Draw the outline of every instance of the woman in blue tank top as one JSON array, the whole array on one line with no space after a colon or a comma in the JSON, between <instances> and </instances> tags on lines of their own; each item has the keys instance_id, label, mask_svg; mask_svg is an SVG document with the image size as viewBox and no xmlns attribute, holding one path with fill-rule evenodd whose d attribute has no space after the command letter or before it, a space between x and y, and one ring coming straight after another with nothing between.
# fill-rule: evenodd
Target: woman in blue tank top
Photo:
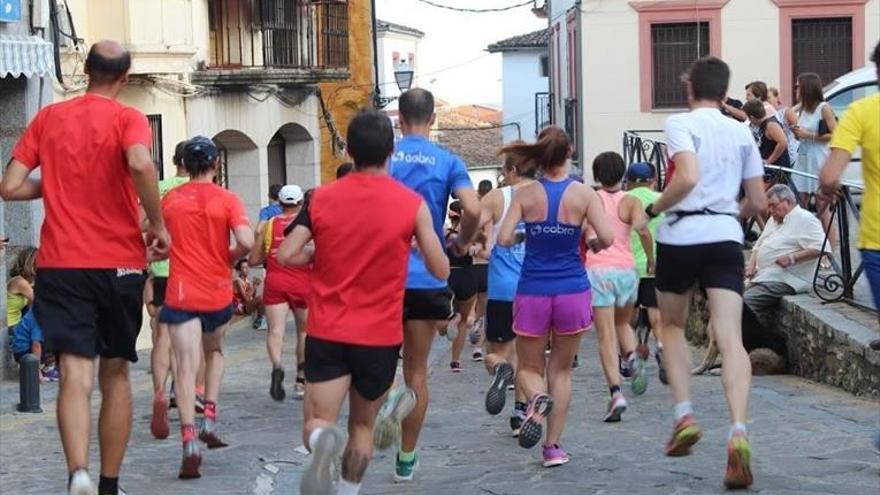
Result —
<instances>
[{"instance_id":1,"label":"woman in blue tank top","mask_svg":"<svg viewBox=\"0 0 880 495\"><path fill-rule=\"evenodd\" d=\"M530 399L527 414L519 435L519 446L530 448L538 444L543 436L543 422L547 418L548 430L543 446L544 467L552 467L567 463L570 457L559 445L571 396L571 363L578 350L582 334L592 325L590 287L579 251L584 225L596 232L600 249L609 246L613 240L613 232L605 220L601 201L592 189L569 178L567 162L571 155L571 144L564 131L554 126L543 130L535 144L519 144L506 147L502 152L523 157L522 167L536 168L544 175L540 180L521 189L515 197L499 232L498 244L509 245L517 241L514 231L521 220L525 223L525 256L514 303L514 328L519 366L516 382ZM551 358L545 363L544 350L553 331Z\"/></svg>"}]
</instances>

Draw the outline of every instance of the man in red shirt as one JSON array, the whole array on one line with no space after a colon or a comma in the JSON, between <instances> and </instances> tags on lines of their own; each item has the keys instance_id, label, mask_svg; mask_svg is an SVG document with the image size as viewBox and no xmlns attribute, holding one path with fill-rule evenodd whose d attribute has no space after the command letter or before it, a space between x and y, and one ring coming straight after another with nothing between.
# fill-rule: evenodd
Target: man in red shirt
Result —
<instances>
[{"instance_id":1,"label":"man in red shirt","mask_svg":"<svg viewBox=\"0 0 880 495\"><path fill-rule=\"evenodd\" d=\"M84 67L90 82L85 95L46 107L36 115L13 151L13 158L0 185L0 195L5 201L43 199L46 215L42 228L36 280L40 292L33 309L46 337L46 346L59 354L62 377L57 407L58 424L69 472L68 493L78 495L92 494L96 491L87 471L91 423L90 402L94 373L94 357L101 356L98 374L103 399L99 422L101 454L100 495L118 494L118 478L130 431L132 411L128 361L137 362L135 343L141 327L147 246L153 259L166 258L170 240L160 212L156 173L150 154L151 130L144 114L115 100L126 83L131 60L129 53L116 42L104 41L92 45ZM138 199L149 221L145 244L140 225ZM28 178L35 167L41 167L41 178Z\"/></svg>"},{"instance_id":2,"label":"man in red shirt","mask_svg":"<svg viewBox=\"0 0 880 495\"><path fill-rule=\"evenodd\" d=\"M293 225L292 231L278 249L278 260L284 264L305 264L311 260L304 247L312 238L315 242L305 367L306 381L305 410L310 411L302 435L312 453L312 463L302 477L299 493L333 494L334 462L343 449L343 435L335 424L345 396L349 394L348 442L343 456L342 475L335 494L356 495L373 451L373 426L384 397L393 382L403 336L403 301L409 253L414 235L429 272L445 281L449 274L448 260L434 231L431 214L422 198L388 176L387 163L394 149L393 127L387 116L375 111L363 111L352 120L347 133L348 151L355 163L355 171L334 183L317 189Z\"/></svg>"},{"instance_id":3,"label":"man in red shirt","mask_svg":"<svg viewBox=\"0 0 880 495\"><path fill-rule=\"evenodd\" d=\"M195 385L201 354L204 349L206 369L204 417L197 437L211 449L225 446L216 431L217 405L221 380L224 372L223 340L227 325L233 315L232 263L249 252L255 240L241 198L212 182L219 166L219 153L215 144L207 137L197 136L188 141L184 150L184 164L191 177L191 181L168 192L162 201L162 211L174 244L170 251L171 266L165 302L159 317L160 323L168 324L177 365L176 398L180 416L183 456L179 477L184 479L200 477L201 456L196 438L195 419ZM229 242L231 232L237 244L230 249Z\"/></svg>"}]
</instances>

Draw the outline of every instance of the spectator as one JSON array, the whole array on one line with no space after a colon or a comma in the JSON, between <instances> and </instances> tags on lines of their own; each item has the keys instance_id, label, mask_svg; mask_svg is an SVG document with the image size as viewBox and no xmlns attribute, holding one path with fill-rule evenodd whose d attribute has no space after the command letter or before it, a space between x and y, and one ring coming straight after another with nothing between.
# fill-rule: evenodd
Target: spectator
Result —
<instances>
[{"instance_id":1,"label":"spectator","mask_svg":"<svg viewBox=\"0 0 880 495\"><path fill-rule=\"evenodd\" d=\"M757 139L761 156L765 164L770 164L785 167L791 167L789 157L787 140L782 125L773 114L767 114L765 105L760 100L754 99L747 102L744 106L744 110L752 126L758 130Z\"/></svg>"},{"instance_id":2,"label":"spectator","mask_svg":"<svg viewBox=\"0 0 880 495\"><path fill-rule=\"evenodd\" d=\"M261 298L257 293L257 289L261 283L260 279L256 277L253 281L249 278L250 268L245 257L235 263L236 276L233 283L234 301L234 312L238 315L254 315L253 329L265 330L264 306Z\"/></svg>"},{"instance_id":3,"label":"spectator","mask_svg":"<svg viewBox=\"0 0 880 495\"><path fill-rule=\"evenodd\" d=\"M352 162L345 162L338 166L336 170L336 180L340 179L347 175L354 170Z\"/></svg>"},{"instance_id":4,"label":"spectator","mask_svg":"<svg viewBox=\"0 0 880 495\"><path fill-rule=\"evenodd\" d=\"M790 164L794 165L797 157L799 144L792 130L792 126L797 125L797 118L791 108L784 105L780 99L780 94L778 88L772 87L768 87L768 101L775 109L775 115L778 121L782 124L788 143L788 147L790 159Z\"/></svg>"},{"instance_id":5,"label":"spectator","mask_svg":"<svg viewBox=\"0 0 880 495\"><path fill-rule=\"evenodd\" d=\"M26 247L18 254L10 271L11 278L7 284L7 324L11 336L15 327L33 304L34 298L33 286L36 273L36 263L37 249L33 247Z\"/></svg>"},{"instance_id":6,"label":"spectator","mask_svg":"<svg viewBox=\"0 0 880 495\"><path fill-rule=\"evenodd\" d=\"M493 183L489 180L481 180L478 185L478 196L481 198L485 196L489 192L493 189Z\"/></svg>"},{"instance_id":7,"label":"spectator","mask_svg":"<svg viewBox=\"0 0 880 495\"><path fill-rule=\"evenodd\" d=\"M760 131L759 126L751 122L745 109L745 105L752 101L758 101L763 105L766 114L771 116L775 114L775 109L768 101L769 92L766 84L761 81L753 81L745 86L746 94L746 101L742 109L746 116L746 121L749 125L756 142L760 142Z\"/></svg>"},{"instance_id":8,"label":"spectator","mask_svg":"<svg viewBox=\"0 0 880 495\"><path fill-rule=\"evenodd\" d=\"M258 231L262 229L264 223L275 216L281 214L282 209L278 201L278 195L282 187L282 184L272 184L269 189L269 204L266 206L260 209L259 218Z\"/></svg>"},{"instance_id":9,"label":"spectator","mask_svg":"<svg viewBox=\"0 0 880 495\"><path fill-rule=\"evenodd\" d=\"M832 109L824 100L822 89L822 81L816 73L806 73L798 76L797 83L795 87L798 103L793 109L797 117L797 123L792 130L800 143L795 169L814 175L818 175L819 170L829 155L828 143L834 130L836 123ZM806 205L809 199L810 193L816 190L817 186L816 181L810 178L794 175L794 185L801 197L801 204Z\"/></svg>"},{"instance_id":10,"label":"spectator","mask_svg":"<svg viewBox=\"0 0 880 495\"><path fill-rule=\"evenodd\" d=\"M746 269L746 277L751 279L751 283L744 293L743 342L747 352L763 346L785 356L784 340L778 335L773 335L773 315L782 297L804 292L808 289L822 249L824 234L821 223L814 215L798 206L795 194L787 185L779 184L770 188L767 192L770 219L754 247Z\"/></svg>"}]
</instances>

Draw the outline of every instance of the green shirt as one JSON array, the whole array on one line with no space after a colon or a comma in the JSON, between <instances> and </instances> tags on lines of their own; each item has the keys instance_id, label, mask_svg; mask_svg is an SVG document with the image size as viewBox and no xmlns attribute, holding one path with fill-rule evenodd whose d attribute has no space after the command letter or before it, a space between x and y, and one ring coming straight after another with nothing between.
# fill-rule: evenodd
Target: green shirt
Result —
<instances>
[{"instance_id":1,"label":"green shirt","mask_svg":"<svg viewBox=\"0 0 880 495\"><path fill-rule=\"evenodd\" d=\"M186 183L190 180L188 176L174 176L167 179L162 180L158 182L158 187L160 198L164 196L167 192L176 187ZM167 278L170 273L170 263L168 259L152 262L150 265L150 269L153 276Z\"/></svg>"},{"instance_id":2,"label":"green shirt","mask_svg":"<svg viewBox=\"0 0 880 495\"><path fill-rule=\"evenodd\" d=\"M638 232L633 231L631 239L632 249L637 270L641 279L649 277L647 273L647 256L641 242ZM644 207L655 202L660 197L661 193L654 191L648 187L639 187L626 193L639 199ZM656 231L663 218L662 214L657 217L650 220L648 227L654 241L654 252L656 256Z\"/></svg>"}]
</instances>

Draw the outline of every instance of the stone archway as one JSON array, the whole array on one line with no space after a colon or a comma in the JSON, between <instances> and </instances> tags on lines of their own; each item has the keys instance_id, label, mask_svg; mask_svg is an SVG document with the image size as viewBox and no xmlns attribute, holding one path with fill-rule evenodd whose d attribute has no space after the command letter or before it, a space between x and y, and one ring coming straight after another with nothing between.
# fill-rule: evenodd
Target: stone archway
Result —
<instances>
[{"instance_id":1,"label":"stone archway","mask_svg":"<svg viewBox=\"0 0 880 495\"><path fill-rule=\"evenodd\" d=\"M295 123L287 123L280 127L268 144L268 172L271 184L276 180L281 180L285 183L300 185L304 190L319 185L320 169L314 139L304 127Z\"/></svg>"},{"instance_id":2,"label":"stone archway","mask_svg":"<svg viewBox=\"0 0 880 495\"><path fill-rule=\"evenodd\" d=\"M220 150L221 162L221 169L218 175L220 184L239 195L245 205L248 214L252 219L256 218L260 207L265 201L261 189L261 180L260 154L256 143L248 136L240 131L227 129L217 134L212 138Z\"/></svg>"}]
</instances>

